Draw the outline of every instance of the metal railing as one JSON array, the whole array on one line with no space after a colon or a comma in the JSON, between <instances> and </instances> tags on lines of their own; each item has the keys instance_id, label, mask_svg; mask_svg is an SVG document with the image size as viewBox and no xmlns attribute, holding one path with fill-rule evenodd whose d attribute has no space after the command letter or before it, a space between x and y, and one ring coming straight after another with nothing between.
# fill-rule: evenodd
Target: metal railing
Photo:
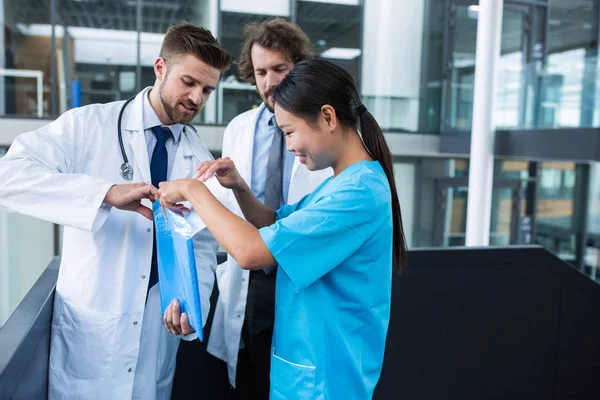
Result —
<instances>
[{"instance_id":1,"label":"metal railing","mask_svg":"<svg viewBox=\"0 0 600 400\"><path fill-rule=\"evenodd\" d=\"M43 72L38 70L7 69L0 68L0 76L16 77L25 78L36 78L36 87L37 109L37 117L42 119L43 115Z\"/></svg>"}]
</instances>

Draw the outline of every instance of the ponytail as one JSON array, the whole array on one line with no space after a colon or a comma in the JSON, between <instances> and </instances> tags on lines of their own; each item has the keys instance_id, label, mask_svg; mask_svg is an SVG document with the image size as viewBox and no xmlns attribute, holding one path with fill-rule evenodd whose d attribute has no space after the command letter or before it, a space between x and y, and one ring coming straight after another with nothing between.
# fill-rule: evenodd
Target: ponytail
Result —
<instances>
[{"instance_id":1,"label":"ponytail","mask_svg":"<svg viewBox=\"0 0 600 400\"><path fill-rule=\"evenodd\" d=\"M370 112L361 104L357 109L359 124L359 133L366 149L373 159L379 162L383 169L387 177L391 193L393 228L393 265L398 272L402 271L406 265L407 259L407 250L406 241L403 229L400 206L395 182L392 155L379 125Z\"/></svg>"}]
</instances>

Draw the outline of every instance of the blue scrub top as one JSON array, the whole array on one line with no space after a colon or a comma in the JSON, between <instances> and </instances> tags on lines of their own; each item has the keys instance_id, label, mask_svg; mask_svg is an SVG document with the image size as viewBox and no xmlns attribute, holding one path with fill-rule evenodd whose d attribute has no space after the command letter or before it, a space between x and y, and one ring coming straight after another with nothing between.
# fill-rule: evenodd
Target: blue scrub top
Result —
<instances>
[{"instance_id":1,"label":"blue scrub top","mask_svg":"<svg viewBox=\"0 0 600 400\"><path fill-rule=\"evenodd\" d=\"M294 205L284 206L276 212L276 224L260 229L261 236L279 265L276 287L276 307L271 366L271 399L370 399L381 372L390 312L393 232L390 188L385 173L377 161L364 161L349 166L336 177L327 180L313 192Z\"/></svg>"}]
</instances>

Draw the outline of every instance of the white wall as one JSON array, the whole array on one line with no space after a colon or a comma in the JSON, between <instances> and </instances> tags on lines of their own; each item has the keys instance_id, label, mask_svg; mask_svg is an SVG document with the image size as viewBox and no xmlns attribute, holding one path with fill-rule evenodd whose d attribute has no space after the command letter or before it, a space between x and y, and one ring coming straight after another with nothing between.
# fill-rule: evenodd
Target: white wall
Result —
<instances>
[{"instance_id":1,"label":"white wall","mask_svg":"<svg viewBox=\"0 0 600 400\"><path fill-rule=\"evenodd\" d=\"M365 0L364 10L363 51L361 86L366 105L382 126L400 128L416 131L418 127L419 99L420 93L422 40L423 34L424 0L401 1L397 0Z\"/></svg>"},{"instance_id":2,"label":"white wall","mask_svg":"<svg viewBox=\"0 0 600 400\"><path fill-rule=\"evenodd\" d=\"M54 252L54 224L18 214L8 212L0 209L0 326L2 326L53 258Z\"/></svg>"},{"instance_id":3,"label":"white wall","mask_svg":"<svg viewBox=\"0 0 600 400\"><path fill-rule=\"evenodd\" d=\"M290 16L290 0L221 0L221 10L224 11L244 13L265 15L282 16Z\"/></svg>"},{"instance_id":4,"label":"white wall","mask_svg":"<svg viewBox=\"0 0 600 400\"><path fill-rule=\"evenodd\" d=\"M0 146L10 146L14 140L19 134L31 131L39 128L51 122L51 120L27 118L0 118Z\"/></svg>"},{"instance_id":5,"label":"white wall","mask_svg":"<svg viewBox=\"0 0 600 400\"><path fill-rule=\"evenodd\" d=\"M209 30L215 37L217 36L218 28L217 24L219 20L218 0L203 0L205 1L195 3L198 11L197 14L201 16L200 21L192 21L201 26ZM202 112L205 117L204 122L210 124L216 123L217 109L217 96L216 91L209 98Z\"/></svg>"},{"instance_id":6,"label":"white wall","mask_svg":"<svg viewBox=\"0 0 600 400\"><path fill-rule=\"evenodd\" d=\"M408 247L411 247L413 243L415 196L416 164L412 163L394 163L394 174L402 216L403 227Z\"/></svg>"},{"instance_id":7,"label":"white wall","mask_svg":"<svg viewBox=\"0 0 600 400\"><path fill-rule=\"evenodd\" d=\"M54 254L54 225L50 223L4 210L0 208L0 327L3 325L52 259ZM4 154L3 149L0 153L0 159Z\"/></svg>"}]
</instances>

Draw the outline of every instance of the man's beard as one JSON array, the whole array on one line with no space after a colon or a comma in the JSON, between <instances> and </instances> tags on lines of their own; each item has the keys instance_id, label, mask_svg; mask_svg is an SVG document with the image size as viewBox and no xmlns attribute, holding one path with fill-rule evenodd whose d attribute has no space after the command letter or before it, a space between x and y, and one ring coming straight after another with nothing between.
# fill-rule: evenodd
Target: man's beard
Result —
<instances>
[{"instance_id":1,"label":"man's beard","mask_svg":"<svg viewBox=\"0 0 600 400\"><path fill-rule=\"evenodd\" d=\"M196 108L196 113L188 114L182 112L177 109L177 102L174 108L170 105L168 100L163 94L163 90L164 80L159 89L159 97L164 110L169 119L175 123L182 124L186 124L190 123L193 119L199 112L201 108L196 105L192 106Z\"/></svg>"},{"instance_id":2,"label":"man's beard","mask_svg":"<svg viewBox=\"0 0 600 400\"><path fill-rule=\"evenodd\" d=\"M270 95L271 96L275 92L276 86L274 86L269 88L262 94L259 93L266 107L270 112L274 113L274 102L273 104L269 104L268 100ZM273 98L271 97L271 101Z\"/></svg>"}]
</instances>

